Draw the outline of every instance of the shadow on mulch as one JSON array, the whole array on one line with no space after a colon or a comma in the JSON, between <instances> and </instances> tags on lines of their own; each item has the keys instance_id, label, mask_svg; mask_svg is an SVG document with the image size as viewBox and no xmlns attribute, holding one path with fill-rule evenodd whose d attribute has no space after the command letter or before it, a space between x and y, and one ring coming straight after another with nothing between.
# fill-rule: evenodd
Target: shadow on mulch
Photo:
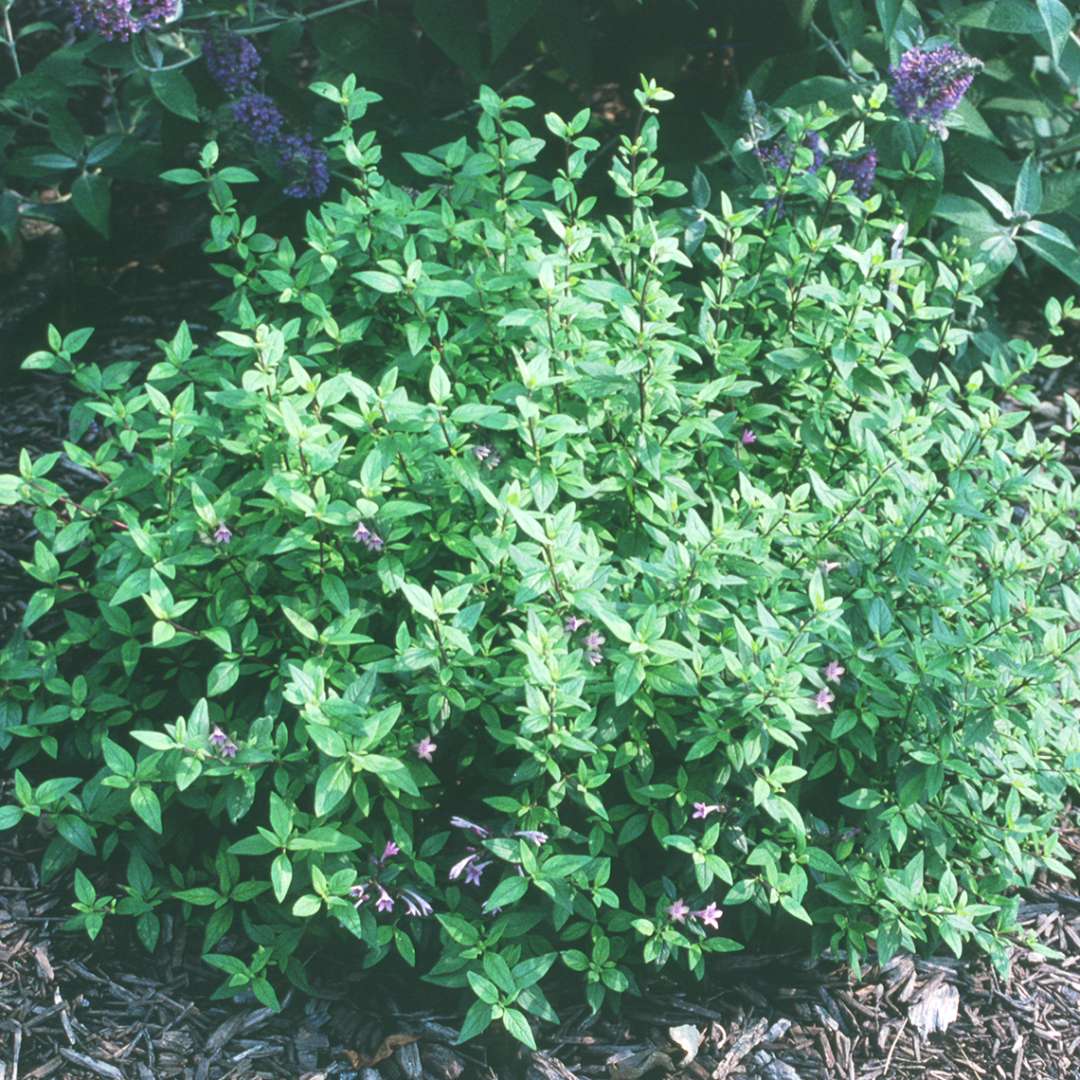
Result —
<instances>
[{"instance_id":1,"label":"shadow on mulch","mask_svg":"<svg viewBox=\"0 0 1080 1080\"><path fill-rule=\"evenodd\" d=\"M306 1080L540 1080L676 1078L680 1080L960 1080L1076 1080L1080 1075L1080 897L1042 887L1021 908L1022 924L1061 958L1021 950L1009 978L1001 980L980 958L923 960L902 955L855 986L837 963L810 963L795 955L729 955L718 960L699 994L660 990L626 1001L621 1018L593 1018L585 1010L565 1012L561 1026L539 1030L540 1052L532 1054L503 1037L484 1037L455 1048L456 999L440 1014L409 1009L409 986L387 986L376 973L345 984L334 1000L305 999L292 991L278 1014L247 1001L210 1001L214 975L183 947L183 934L152 957L114 950L61 930L70 903L60 890L38 884L35 844L0 848L5 860L0 876L0 1080L33 1080L102 1077L108 1080L248 1080L285 1077ZM1080 830L1069 828L1062 839L1080 868Z\"/></svg>"}]
</instances>

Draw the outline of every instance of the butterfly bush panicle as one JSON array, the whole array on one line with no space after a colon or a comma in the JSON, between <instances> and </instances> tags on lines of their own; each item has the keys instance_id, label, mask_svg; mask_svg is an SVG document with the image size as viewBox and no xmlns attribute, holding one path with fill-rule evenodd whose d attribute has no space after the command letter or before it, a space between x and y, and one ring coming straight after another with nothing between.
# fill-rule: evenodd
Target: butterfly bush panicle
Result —
<instances>
[{"instance_id":1,"label":"butterfly bush panicle","mask_svg":"<svg viewBox=\"0 0 1080 1080\"><path fill-rule=\"evenodd\" d=\"M888 69L892 80L892 93L898 109L909 120L924 123L939 134L944 132L943 117L957 107L969 88L982 63L951 44L930 50L916 47L906 50L898 63Z\"/></svg>"},{"instance_id":2,"label":"butterfly bush panicle","mask_svg":"<svg viewBox=\"0 0 1080 1080\"><path fill-rule=\"evenodd\" d=\"M230 111L235 122L257 145L273 145L278 138L284 126L284 117L277 105L268 95L260 93L250 93L230 104Z\"/></svg>"},{"instance_id":3,"label":"butterfly bush panicle","mask_svg":"<svg viewBox=\"0 0 1080 1080\"><path fill-rule=\"evenodd\" d=\"M857 158L845 160L837 163L835 170L838 179L842 181L849 180L853 182L853 190L858 197L865 200L869 197L872 191L876 176L878 162L876 148L870 148L866 153Z\"/></svg>"},{"instance_id":4,"label":"butterfly bush panicle","mask_svg":"<svg viewBox=\"0 0 1080 1080\"><path fill-rule=\"evenodd\" d=\"M70 8L75 28L86 33L95 32L107 40L127 41L135 34L143 30L161 27L177 19L181 11L180 0L99 0L71 0Z\"/></svg>"},{"instance_id":5,"label":"butterfly bush panicle","mask_svg":"<svg viewBox=\"0 0 1080 1080\"><path fill-rule=\"evenodd\" d=\"M289 180L283 190L288 197L301 199L320 198L325 194L329 186L329 171L327 154L315 141L312 134L285 134L277 144L278 159Z\"/></svg>"},{"instance_id":6,"label":"butterfly bush panicle","mask_svg":"<svg viewBox=\"0 0 1080 1080\"><path fill-rule=\"evenodd\" d=\"M771 168L783 173L789 172L795 162L795 149L790 140L785 137L755 148L753 152L764 167ZM812 160L806 169L806 173L815 174L826 160L825 144L817 132L808 132L801 145L812 153Z\"/></svg>"},{"instance_id":7,"label":"butterfly bush panicle","mask_svg":"<svg viewBox=\"0 0 1080 1080\"><path fill-rule=\"evenodd\" d=\"M203 56L210 76L225 93L234 96L248 94L254 90L261 62L259 52L247 36L235 33L226 33L209 36L203 46Z\"/></svg>"}]
</instances>

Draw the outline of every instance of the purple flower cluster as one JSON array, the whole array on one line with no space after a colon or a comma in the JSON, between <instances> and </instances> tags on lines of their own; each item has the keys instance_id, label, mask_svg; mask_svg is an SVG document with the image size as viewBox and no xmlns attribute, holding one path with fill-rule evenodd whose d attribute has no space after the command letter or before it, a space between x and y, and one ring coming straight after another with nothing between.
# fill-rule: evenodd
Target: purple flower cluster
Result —
<instances>
[{"instance_id":1,"label":"purple flower cluster","mask_svg":"<svg viewBox=\"0 0 1080 1080\"><path fill-rule=\"evenodd\" d=\"M835 162L834 167L839 180L853 180L855 193L862 199L868 198L875 180L878 162L876 149L871 147L866 153L857 158ZM766 168L771 167L786 173L794 162L794 150L790 141L785 139L755 148L754 153ZM817 132L809 132L805 138L802 146L812 151L813 159L805 171L809 174L814 174L828 161L824 143ZM777 220L786 216L782 198L776 197L768 200L765 205L766 209L774 211Z\"/></svg>"},{"instance_id":2,"label":"purple flower cluster","mask_svg":"<svg viewBox=\"0 0 1080 1080\"><path fill-rule=\"evenodd\" d=\"M871 147L866 153L859 157L838 162L834 168L839 181L849 180L853 181L853 190L858 197L865 200L870 195L876 176L878 162L876 149Z\"/></svg>"},{"instance_id":3,"label":"purple flower cluster","mask_svg":"<svg viewBox=\"0 0 1080 1080\"><path fill-rule=\"evenodd\" d=\"M327 152L316 144L311 132L303 134L286 134L277 143L279 162L289 179L283 191L286 195L293 198L318 198L325 194L330 181Z\"/></svg>"},{"instance_id":4,"label":"purple flower cluster","mask_svg":"<svg viewBox=\"0 0 1080 1080\"><path fill-rule=\"evenodd\" d=\"M330 182L328 155L311 133L287 132L285 118L272 98L255 90L260 63L259 53L248 39L238 34L224 34L207 39L203 52L210 75L227 94L237 98L228 106L233 120L256 145L272 148L286 177L283 193L290 198L319 198L326 193ZM165 0L152 0L159 4Z\"/></svg>"},{"instance_id":5,"label":"purple flower cluster","mask_svg":"<svg viewBox=\"0 0 1080 1080\"><path fill-rule=\"evenodd\" d=\"M451 882L463 877L465 885L480 886L484 872L491 864L492 860L484 858L485 852L472 845L467 845L466 854L451 867L447 876ZM491 829L470 820L455 815L450 818L451 826L472 833L481 839L486 839L492 836ZM532 843L538 848L546 844L550 836L541 830L526 829L513 831L512 835ZM522 872L520 865L517 872Z\"/></svg>"},{"instance_id":6,"label":"purple flower cluster","mask_svg":"<svg viewBox=\"0 0 1080 1080\"><path fill-rule=\"evenodd\" d=\"M203 45L203 55L211 78L230 96L240 96L251 92L254 88L261 62L259 52L247 37L233 32L209 37Z\"/></svg>"},{"instance_id":7,"label":"purple flower cluster","mask_svg":"<svg viewBox=\"0 0 1080 1080\"><path fill-rule=\"evenodd\" d=\"M930 50L917 47L905 51L898 64L890 66L889 73L892 79L892 92L898 108L907 119L926 123L933 131L943 132L942 117L958 105L972 83L975 73L982 67L982 63L951 44Z\"/></svg>"},{"instance_id":8,"label":"purple flower cluster","mask_svg":"<svg viewBox=\"0 0 1080 1080\"><path fill-rule=\"evenodd\" d=\"M382 882L373 879L369 881L351 886L349 893L355 907L359 908L371 898L371 890L377 892L374 908L380 913L389 913L395 909L395 897ZM397 890L397 899L403 903L406 915L412 917L426 917L432 915L433 909L429 901L413 890L402 887ZM378 859L372 858L372 864L377 872L401 852L395 841L388 841Z\"/></svg>"},{"instance_id":9,"label":"purple flower cluster","mask_svg":"<svg viewBox=\"0 0 1080 1080\"><path fill-rule=\"evenodd\" d=\"M272 98L262 93L248 93L231 104L229 108L234 120L257 145L273 145L280 135L284 126L284 117Z\"/></svg>"},{"instance_id":10,"label":"purple flower cluster","mask_svg":"<svg viewBox=\"0 0 1080 1080\"><path fill-rule=\"evenodd\" d=\"M134 34L144 29L162 26L172 21L178 16L180 0L69 0L75 27L84 32L96 32L107 40L127 41Z\"/></svg>"},{"instance_id":11,"label":"purple flower cluster","mask_svg":"<svg viewBox=\"0 0 1080 1080\"><path fill-rule=\"evenodd\" d=\"M224 545L231 542L233 535L227 524L223 522L218 525L213 535L213 539L215 543Z\"/></svg>"}]
</instances>

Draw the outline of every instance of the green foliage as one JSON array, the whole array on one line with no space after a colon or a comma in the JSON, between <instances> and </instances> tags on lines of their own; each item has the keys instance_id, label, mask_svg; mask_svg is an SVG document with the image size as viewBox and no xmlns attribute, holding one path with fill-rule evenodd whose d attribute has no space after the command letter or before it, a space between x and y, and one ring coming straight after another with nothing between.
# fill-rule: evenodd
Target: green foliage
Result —
<instances>
[{"instance_id":1,"label":"green foliage","mask_svg":"<svg viewBox=\"0 0 1080 1080\"><path fill-rule=\"evenodd\" d=\"M710 958L765 932L808 926L816 949L839 949L852 963L973 942L1005 966L1021 887L1042 867L1066 875L1054 827L1080 767L1077 493L1054 440L1039 440L1029 421L1034 371L1064 362L1049 347L997 336L981 315L980 253L903 236L891 187L861 201L831 168L800 165L727 192L668 180L657 156L662 88L643 83L635 134L624 136L609 173L622 210L602 218L579 186L598 149L585 114L545 117L565 164L549 182L535 163L545 144L516 115L532 103L482 88L477 135L411 157L419 192L388 182L374 133L356 130L375 97L349 81L312 88L342 111L331 145L349 187L308 217L303 245L269 235L240 210L214 145L176 182L204 187L215 210L208 250L233 284L215 339L198 345L183 325L141 382L132 363L95 363L85 331L51 340L27 365L70 374L84 395L65 454L102 483L80 498L51 476L59 455L21 460L19 475L0 477L0 502L31 504L40 538L25 571L39 582L19 635L0 657L0 744L16 782L0 826L44 813L58 826L43 858L47 877L75 870L77 924L96 934L105 919L128 914L151 949L163 907L201 928L207 961L271 1006L282 974L303 988L314 943L344 930L360 941L366 967L395 955L438 985L472 989L463 1041L496 1023L527 1044L535 1021L557 1019L543 991L556 969L576 973L593 1009L669 963L702 977ZM868 122L823 109L785 119L795 146L812 126L830 153L858 151ZM98 896L87 877L109 862L126 870L124 897ZM92 416L108 434L92 452L77 443ZM1078 311L1053 300L1046 308L1051 334ZM230 929L251 939L250 959L223 948Z\"/></svg>"}]
</instances>

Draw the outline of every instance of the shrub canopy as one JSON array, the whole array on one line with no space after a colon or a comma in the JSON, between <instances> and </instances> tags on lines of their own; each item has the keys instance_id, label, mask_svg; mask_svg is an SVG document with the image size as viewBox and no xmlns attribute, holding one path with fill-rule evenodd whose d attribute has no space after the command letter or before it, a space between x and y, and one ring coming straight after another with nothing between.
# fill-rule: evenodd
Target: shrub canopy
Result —
<instances>
[{"instance_id":1,"label":"shrub canopy","mask_svg":"<svg viewBox=\"0 0 1080 1080\"><path fill-rule=\"evenodd\" d=\"M126 862L128 883L117 903L78 872L79 922L95 933L113 908L135 917L143 942L154 947L160 910L177 906L202 925L209 961L271 1002L275 968L306 986L300 942L342 928L362 941L367 966L395 952L445 986L470 986L477 996L463 1038L497 1020L528 1043L527 1015L554 1018L541 986L556 958L581 975L594 1008L670 960L701 976L711 953L736 949L762 925L797 919L852 962L973 941L1004 965L1020 886L1042 866L1065 874L1053 826L1077 773L1077 492L1054 444L1038 439L1028 419L1034 369L1064 362L1047 348L996 335L980 317L978 253L905 238L891 189L859 199L838 164L858 158L877 100L856 99L856 119L786 113L790 158L784 171L760 163L756 186L714 197L699 174L687 201L657 161L659 87L643 84L638 133L624 139L610 174L626 212L601 218L576 189L597 147L579 117L546 119L566 164L550 182L533 165L545 142L514 117L531 102L482 91L478 135L411 158L420 192L384 181L375 135L355 131L374 96L347 83L315 89L343 110L335 157L354 171L353 189L309 215L302 251L241 216L212 144L187 182L204 182L216 209L210 246L234 285L215 340L197 345L183 326L141 382L134 364L84 360L88 331L53 340L29 365L69 372L86 394L66 455L103 482L78 500L50 477L57 453L0 479L0 500L36 505L35 593L20 636L0 659L0 735L17 788L0 824L46 812L57 827L44 859L50 875L95 858ZM256 947L251 959L213 950L241 926ZM92 417L108 435L93 451L76 444ZM1050 302L1051 329L1073 309Z\"/></svg>"}]
</instances>

